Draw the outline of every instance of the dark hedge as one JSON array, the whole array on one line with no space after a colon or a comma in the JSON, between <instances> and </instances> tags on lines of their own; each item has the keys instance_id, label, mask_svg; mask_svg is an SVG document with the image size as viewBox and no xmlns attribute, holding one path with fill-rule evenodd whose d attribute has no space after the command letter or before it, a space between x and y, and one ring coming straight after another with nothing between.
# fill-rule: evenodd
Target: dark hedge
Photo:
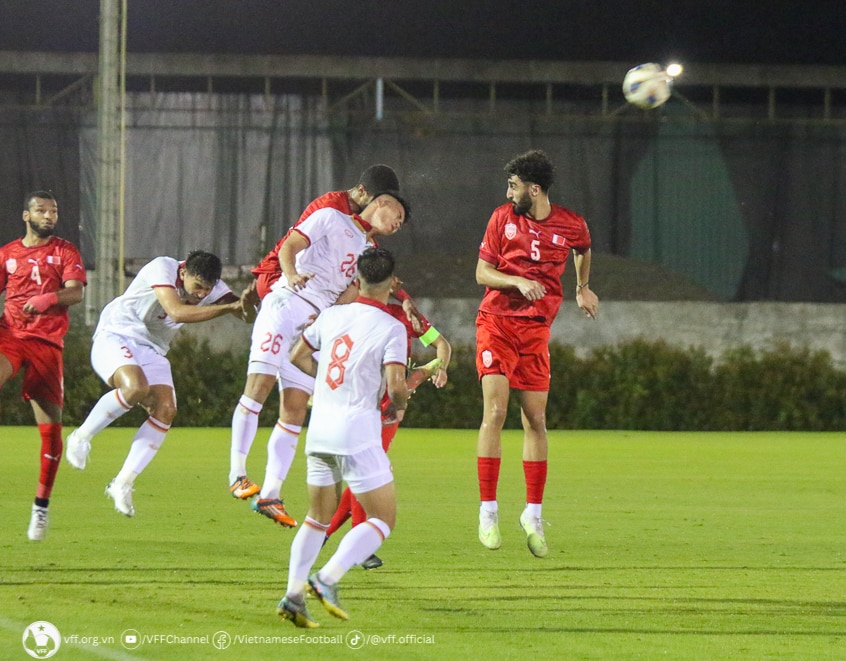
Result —
<instances>
[{"instance_id":1,"label":"dark hedge","mask_svg":"<svg viewBox=\"0 0 846 661\"><path fill-rule=\"evenodd\" d=\"M846 373L834 367L829 354L781 344L762 352L746 347L733 348L715 360L697 348L681 349L659 341L637 340L595 350L579 358L571 347L554 344L550 347L553 370L547 420L549 429L716 430L842 431L846 426ZM229 426L233 409L244 387L248 347L238 352L213 352L208 343L184 334L178 337L170 350L179 407L176 426ZM456 346L448 383L441 391L426 383L412 396L404 426L428 428L477 428L481 420L482 397L475 371L472 346ZM66 426L77 426L106 388L90 368L90 330L77 323L68 335L65 349ZM32 410L19 399L20 376L0 390L0 424L33 425ZM260 418L262 426L272 426L278 411L278 397L274 392L268 400ZM512 395L506 427L520 428L518 393ZM145 414L137 409L115 423L122 426L139 426Z\"/></svg>"}]
</instances>

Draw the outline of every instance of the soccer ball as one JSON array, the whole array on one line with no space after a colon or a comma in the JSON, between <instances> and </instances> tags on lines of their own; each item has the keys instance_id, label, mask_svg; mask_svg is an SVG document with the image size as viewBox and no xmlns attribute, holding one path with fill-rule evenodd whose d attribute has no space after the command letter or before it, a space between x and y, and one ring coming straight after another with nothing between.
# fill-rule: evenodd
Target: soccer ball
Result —
<instances>
[{"instance_id":1,"label":"soccer ball","mask_svg":"<svg viewBox=\"0 0 846 661\"><path fill-rule=\"evenodd\" d=\"M671 95L671 86L673 78L664 71L660 65L655 63L645 63L637 66L629 70L624 77L622 88L626 100L636 106L646 109L655 108L665 103Z\"/></svg>"}]
</instances>

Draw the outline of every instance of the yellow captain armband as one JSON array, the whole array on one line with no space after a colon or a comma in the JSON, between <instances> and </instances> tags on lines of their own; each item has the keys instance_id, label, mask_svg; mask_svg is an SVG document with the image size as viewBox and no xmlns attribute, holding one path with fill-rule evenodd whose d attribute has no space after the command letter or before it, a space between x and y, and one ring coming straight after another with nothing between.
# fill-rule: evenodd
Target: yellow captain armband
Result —
<instances>
[{"instance_id":1,"label":"yellow captain armband","mask_svg":"<svg viewBox=\"0 0 846 661\"><path fill-rule=\"evenodd\" d=\"M430 327L419 339L425 348L429 346L442 335L440 333L435 327Z\"/></svg>"}]
</instances>

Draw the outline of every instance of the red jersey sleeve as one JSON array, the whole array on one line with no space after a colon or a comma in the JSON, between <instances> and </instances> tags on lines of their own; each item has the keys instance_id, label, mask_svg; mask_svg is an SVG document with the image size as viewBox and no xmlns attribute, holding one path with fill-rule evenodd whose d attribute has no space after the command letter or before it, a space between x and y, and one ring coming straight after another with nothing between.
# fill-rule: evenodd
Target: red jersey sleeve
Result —
<instances>
[{"instance_id":1,"label":"red jersey sleeve","mask_svg":"<svg viewBox=\"0 0 846 661\"><path fill-rule=\"evenodd\" d=\"M63 241L62 250L63 258L62 284L72 280L81 282L87 284L87 276L81 255L76 246L67 241ZM48 255L48 262L50 258Z\"/></svg>"}]
</instances>

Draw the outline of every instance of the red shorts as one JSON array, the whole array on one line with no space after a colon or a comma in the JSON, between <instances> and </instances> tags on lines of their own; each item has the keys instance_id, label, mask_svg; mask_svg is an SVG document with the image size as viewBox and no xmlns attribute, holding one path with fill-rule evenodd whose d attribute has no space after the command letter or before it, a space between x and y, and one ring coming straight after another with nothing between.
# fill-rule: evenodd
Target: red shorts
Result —
<instances>
[{"instance_id":1,"label":"red shorts","mask_svg":"<svg viewBox=\"0 0 846 661\"><path fill-rule=\"evenodd\" d=\"M476 367L480 380L484 375L500 374L506 376L511 387L518 390L548 392L550 383L550 361L549 350L550 328L546 323L532 320L525 317L501 316L479 311L476 321Z\"/></svg>"},{"instance_id":2,"label":"red shorts","mask_svg":"<svg viewBox=\"0 0 846 661\"><path fill-rule=\"evenodd\" d=\"M63 361L62 350L54 345L35 339L22 339L14 336L5 328L0 328L0 351L11 363L14 376L19 370L24 369L24 375L21 393L25 400L49 401L62 408L63 404Z\"/></svg>"}]
</instances>

